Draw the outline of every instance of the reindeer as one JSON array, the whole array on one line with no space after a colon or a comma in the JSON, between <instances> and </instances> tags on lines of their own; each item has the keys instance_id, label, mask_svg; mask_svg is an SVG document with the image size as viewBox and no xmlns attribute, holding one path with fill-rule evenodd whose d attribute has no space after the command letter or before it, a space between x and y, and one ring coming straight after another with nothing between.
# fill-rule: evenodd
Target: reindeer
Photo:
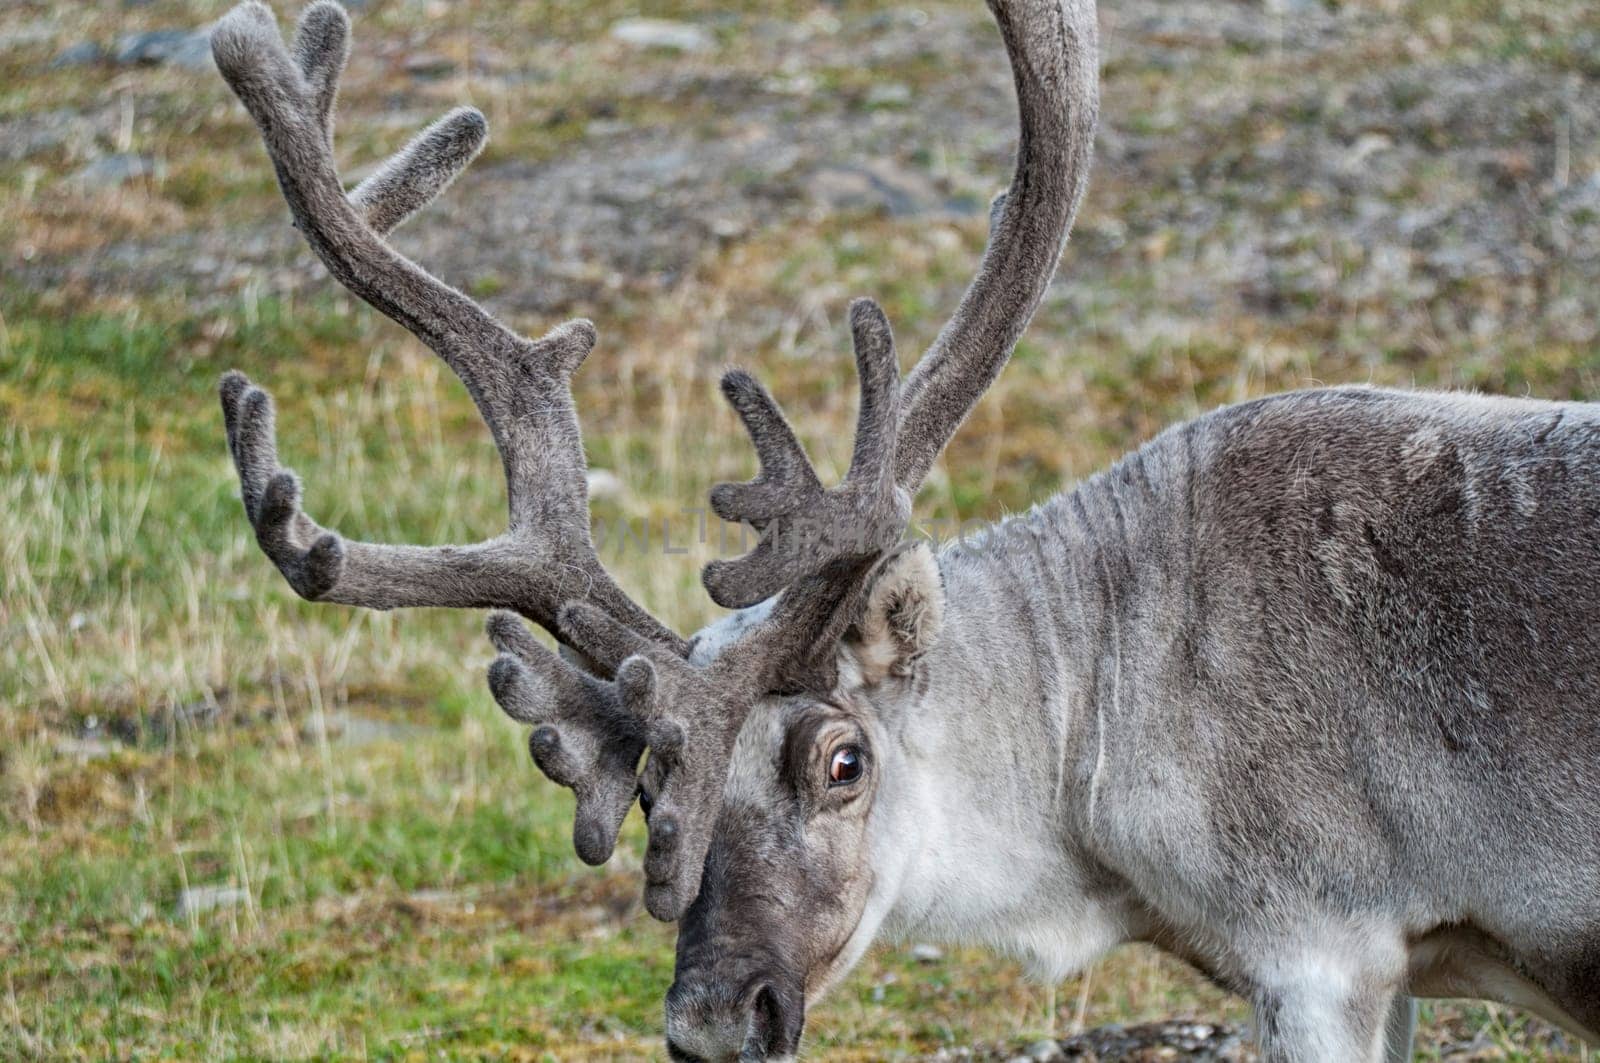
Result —
<instances>
[{"instance_id":1,"label":"reindeer","mask_svg":"<svg viewBox=\"0 0 1600 1063\"><path fill-rule=\"evenodd\" d=\"M994 945L1058 980L1123 941L1153 942L1252 1002L1265 1056L1282 1062L1408 1059L1417 996L1478 996L1524 1006L1593 1041L1600 1032L1600 577L1600 409L1590 405L1354 388L1309 389L1221 409L1163 433L1112 467L1031 510L939 551L905 537L912 499L944 446L1005 364L1052 276L1085 186L1097 113L1096 19L1090 0L989 0L1013 69L1022 126L1014 178L992 213L990 243L957 310L902 384L889 322L870 300L849 309L861 397L853 457L843 481L825 488L769 392L739 369L721 381L759 456L759 476L711 491L714 512L761 532L751 553L707 565L702 580L715 603L739 611L686 641L626 595L601 565L590 538L584 455L569 382L597 340L586 320L529 341L392 249L383 237L442 191L483 145L486 122L470 108L448 114L347 195L332 161L332 115L350 29L341 7L318 0L285 49L266 6L247 2L215 27L216 64L259 125L296 225L336 279L431 347L462 379L495 438L509 485L509 529L475 546L415 547L346 541L302 511L297 477L278 465L271 398L234 372L220 392L244 505L261 548L303 598L380 609L420 606L492 609L490 690L510 717L531 725L532 759L576 797L574 848L591 865L605 861L636 798L648 819L644 903L656 918L679 921L675 979L666 996L666 1041L673 1060L782 1060L797 1053L806 1010L882 936L958 939ZM545 627L564 652L544 649L515 613Z\"/></svg>"}]
</instances>

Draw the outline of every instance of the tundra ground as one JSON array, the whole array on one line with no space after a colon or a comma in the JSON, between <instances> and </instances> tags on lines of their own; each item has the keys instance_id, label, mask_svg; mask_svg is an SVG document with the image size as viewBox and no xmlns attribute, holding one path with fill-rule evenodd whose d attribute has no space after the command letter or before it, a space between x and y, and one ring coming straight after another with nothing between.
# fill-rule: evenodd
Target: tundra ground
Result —
<instances>
[{"instance_id":1,"label":"tundra ground","mask_svg":"<svg viewBox=\"0 0 1600 1063\"><path fill-rule=\"evenodd\" d=\"M406 335L341 295L295 240L253 129L202 56L144 31L201 27L223 9L211 0L59 4L20 0L0 7L0 787L0 1058L660 1058L659 1001L671 974L671 934L639 906L637 822L607 869L583 869L570 851L568 795L544 782L485 690L481 616L368 614L299 603L253 546L236 497L213 387L224 369L240 367L277 394L284 459L306 478L309 511L351 536L429 543L477 538L501 527L505 491L493 450L460 385ZM909 363L951 308L982 246L987 201L1007 169L1014 120L998 42L977 0L778 2L662 0L648 11L688 25L690 48L630 45L611 30L638 7L615 0L373 0L359 5L339 148L354 174L446 106L469 100L490 116L492 147L443 202L396 242L530 331L577 313L597 320L602 342L577 380L609 558L626 587L685 629L712 617L695 572L719 547L695 514L710 483L749 472L748 444L714 392L720 367L738 360L773 382L824 472L843 470L854 393L842 312L853 294L883 301ZM1600 390L1600 9L1583 0L1131 1L1104 4L1105 94L1096 175L1059 277L1014 363L960 435L918 503L931 531L1001 515L1095 470L1164 426L1222 403L1316 382L1375 381L1585 399ZM1177 1018L1241 1022L1244 1009L1155 953L1128 949L1060 987L1030 984L1012 963L976 952L881 949L814 1015L808 1044L825 1059L1004 1058L1030 1042L1106 1024ZM1429 1059L1588 1059L1561 1035L1508 1009L1445 1002L1425 1007L1419 1049Z\"/></svg>"}]
</instances>

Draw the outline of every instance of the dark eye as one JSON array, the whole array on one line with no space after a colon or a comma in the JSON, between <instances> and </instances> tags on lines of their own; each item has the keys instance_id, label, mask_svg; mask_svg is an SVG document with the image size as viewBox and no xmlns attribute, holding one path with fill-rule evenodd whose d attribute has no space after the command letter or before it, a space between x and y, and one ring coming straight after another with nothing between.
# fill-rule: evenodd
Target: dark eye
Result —
<instances>
[{"instance_id":1,"label":"dark eye","mask_svg":"<svg viewBox=\"0 0 1600 1063\"><path fill-rule=\"evenodd\" d=\"M843 785L858 781L863 770L863 758L858 748L851 746L838 748L832 755L829 768L829 787Z\"/></svg>"},{"instance_id":2,"label":"dark eye","mask_svg":"<svg viewBox=\"0 0 1600 1063\"><path fill-rule=\"evenodd\" d=\"M641 788L638 794L638 803L647 822L654 803L653 799L649 792Z\"/></svg>"}]
</instances>

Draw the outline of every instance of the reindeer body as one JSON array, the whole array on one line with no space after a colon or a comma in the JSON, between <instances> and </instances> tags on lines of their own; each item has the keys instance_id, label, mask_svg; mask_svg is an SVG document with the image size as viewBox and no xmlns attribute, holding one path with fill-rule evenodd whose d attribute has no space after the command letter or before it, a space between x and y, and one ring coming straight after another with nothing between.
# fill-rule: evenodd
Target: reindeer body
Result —
<instances>
[{"instance_id":1,"label":"reindeer body","mask_svg":"<svg viewBox=\"0 0 1600 1063\"><path fill-rule=\"evenodd\" d=\"M238 372L224 377L220 398L244 507L262 550L303 598L377 609L422 606L516 610L575 653L558 658L508 612L491 618L490 691L511 717L531 725L530 753L548 777L575 792L574 847L584 861L605 861L636 798L650 822L643 864L646 908L679 924L675 978L665 998L668 1055L686 1063L791 1059L801 1040L806 1009L885 930L993 942L1060 976L1125 939L1162 944L1253 1000L1268 1058L1281 1061L1405 1059L1413 994L1483 995L1529 1006L1592 1038L1600 1028L1600 634L1600 414L1595 407L1359 390L1314 390L1225 409L1166 433L1099 477L943 556L901 542L914 496L945 445L1004 366L1045 291L1085 188L1098 106L1097 22L1091 0L988 0L1014 75L1020 129L1014 176L992 211L990 242L957 308L903 382L888 318L868 299L849 312L861 395L850 470L826 488L772 396L746 371L725 373L721 389L748 431L761 467L754 480L712 488L710 509L761 532L748 555L708 563L701 578L714 602L745 611L690 642L631 599L604 569L590 537L584 454L570 381L597 342L593 325L577 319L530 340L394 249L385 235L439 194L482 148L488 125L472 108L451 111L348 193L333 158L334 106L349 47L349 17L333 0L314 0L286 44L268 7L245 0L212 30L215 63L258 124L295 224L335 279L432 348L464 383L494 437L508 482L505 530L465 547L349 541L302 510L298 477L279 463L272 400Z\"/></svg>"},{"instance_id":2,"label":"reindeer body","mask_svg":"<svg viewBox=\"0 0 1600 1063\"><path fill-rule=\"evenodd\" d=\"M1226 408L1166 432L1103 474L942 554L944 629L910 682L880 692L874 707L887 729L872 860L876 880L866 908L890 935L979 940L1022 955L1056 979L1122 940L1147 940L1175 952L1255 1003L1264 1041L1280 1037L1281 1058L1368 1059L1393 1002L1409 994L1486 996L1529 1007L1593 1039L1600 1026L1600 480L1600 406L1357 389L1302 391ZM1392 1058L1408 1058L1409 1031L1391 1039Z\"/></svg>"}]
</instances>

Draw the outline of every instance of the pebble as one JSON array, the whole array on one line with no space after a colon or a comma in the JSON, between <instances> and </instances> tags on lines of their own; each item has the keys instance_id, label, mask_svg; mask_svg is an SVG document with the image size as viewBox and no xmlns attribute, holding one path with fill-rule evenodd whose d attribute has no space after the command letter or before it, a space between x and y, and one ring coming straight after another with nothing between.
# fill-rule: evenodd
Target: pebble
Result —
<instances>
[{"instance_id":1,"label":"pebble","mask_svg":"<svg viewBox=\"0 0 1600 1063\"><path fill-rule=\"evenodd\" d=\"M98 43L91 41L82 41L62 49L50 63L51 69L60 69L94 65L103 61L106 57L106 52Z\"/></svg>"},{"instance_id":2,"label":"pebble","mask_svg":"<svg viewBox=\"0 0 1600 1063\"><path fill-rule=\"evenodd\" d=\"M246 892L241 888L222 886L204 886L185 889L180 893L175 910L176 919L186 919L215 909L236 907L245 903L247 899Z\"/></svg>"},{"instance_id":3,"label":"pebble","mask_svg":"<svg viewBox=\"0 0 1600 1063\"><path fill-rule=\"evenodd\" d=\"M452 74L456 69L456 63L448 57L439 53L427 52L414 55L405 60L403 68L408 75L419 80L437 80Z\"/></svg>"},{"instance_id":4,"label":"pebble","mask_svg":"<svg viewBox=\"0 0 1600 1063\"><path fill-rule=\"evenodd\" d=\"M638 48L659 48L682 52L698 52L710 49L713 43L712 38L703 29L688 23L662 19L642 18L630 18L618 21L610 27L609 36L614 40Z\"/></svg>"},{"instance_id":5,"label":"pebble","mask_svg":"<svg viewBox=\"0 0 1600 1063\"><path fill-rule=\"evenodd\" d=\"M931 964L943 960L944 952L937 946L925 943L914 944L909 951L911 958L920 963Z\"/></svg>"},{"instance_id":6,"label":"pebble","mask_svg":"<svg viewBox=\"0 0 1600 1063\"><path fill-rule=\"evenodd\" d=\"M164 29L127 34L118 39L112 51L112 59L120 65L134 65L151 66L168 65L191 71L206 71L214 68L211 51L208 29Z\"/></svg>"},{"instance_id":7,"label":"pebble","mask_svg":"<svg viewBox=\"0 0 1600 1063\"><path fill-rule=\"evenodd\" d=\"M103 156L84 166L69 177L67 181L86 189L100 189L117 187L135 180L159 176L161 165L159 161L149 156L133 153L116 153Z\"/></svg>"}]
</instances>

